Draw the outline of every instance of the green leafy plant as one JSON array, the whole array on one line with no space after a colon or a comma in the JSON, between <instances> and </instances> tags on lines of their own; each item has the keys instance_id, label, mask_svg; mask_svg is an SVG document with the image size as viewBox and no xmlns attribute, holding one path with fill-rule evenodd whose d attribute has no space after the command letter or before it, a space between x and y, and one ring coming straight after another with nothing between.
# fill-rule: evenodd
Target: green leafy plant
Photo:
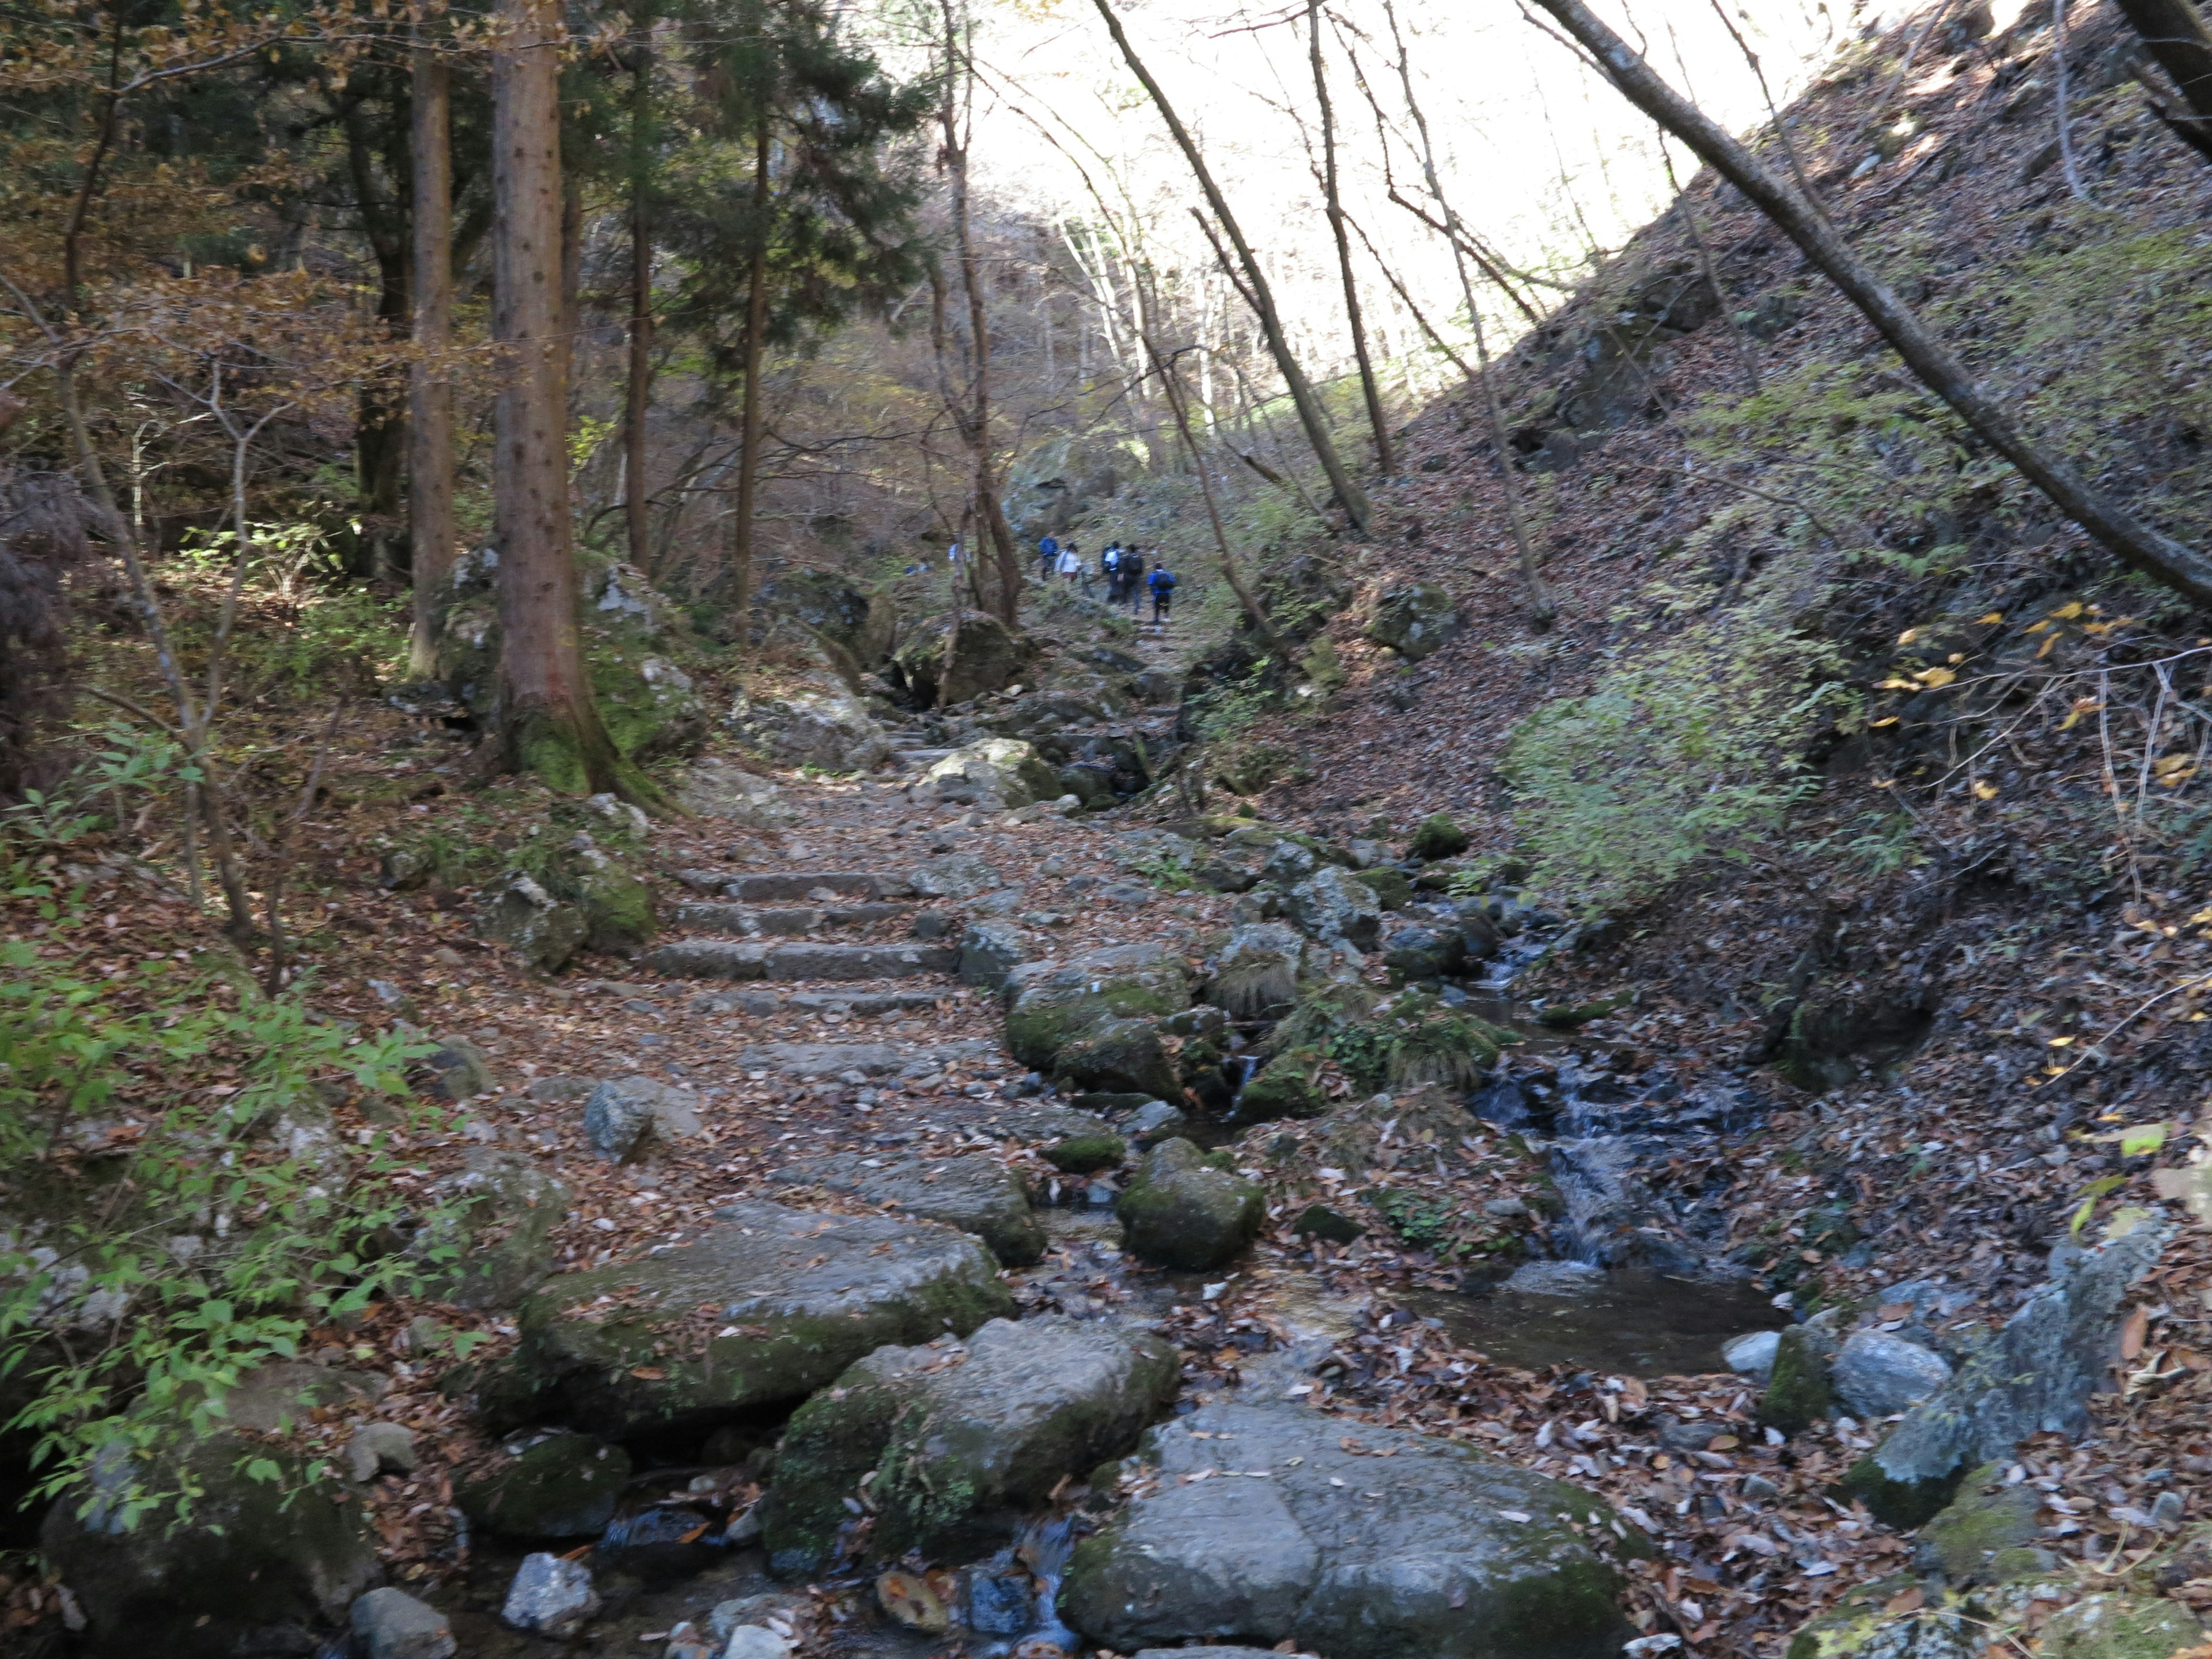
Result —
<instances>
[{"instance_id":1,"label":"green leafy plant","mask_svg":"<svg viewBox=\"0 0 2212 1659\"><path fill-rule=\"evenodd\" d=\"M1516 793L1516 827L1537 853L1537 879L1589 909L1623 908L1647 900L1702 856L1736 853L1782 823L1791 807L1817 787L1797 753L1816 720L1842 702L1838 686L1819 677L1834 667L1832 648L1800 635L1783 620L1785 605L1778 583L1759 600L1688 629L1668 644L1608 672L1588 696L1547 702L1522 721L1508 744L1502 767Z\"/></svg>"},{"instance_id":2,"label":"green leafy plant","mask_svg":"<svg viewBox=\"0 0 2212 1659\"><path fill-rule=\"evenodd\" d=\"M225 1424L224 1395L258 1364L295 1357L307 1331L408 1283L421 1266L391 1243L422 1211L399 1181L394 1137L431 1127L427 1105L351 1144L338 1139L317 1085L404 1097L403 1068L429 1047L398 1033L361 1035L317 1017L295 995L265 1000L162 957L118 975L101 971L74 939L83 920L82 902L19 860L7 866L6 891L56 919L43 940L0 945L0 1168L8 1171L9 1228L0 1238L0 1370L21 1404L5 1426L33 1437L34 1498L76 1492L98 1462L104 1493L127 1525L163 1511L188 1514L194 1495L173 1454Z\"/></svg>"}]
</instances>

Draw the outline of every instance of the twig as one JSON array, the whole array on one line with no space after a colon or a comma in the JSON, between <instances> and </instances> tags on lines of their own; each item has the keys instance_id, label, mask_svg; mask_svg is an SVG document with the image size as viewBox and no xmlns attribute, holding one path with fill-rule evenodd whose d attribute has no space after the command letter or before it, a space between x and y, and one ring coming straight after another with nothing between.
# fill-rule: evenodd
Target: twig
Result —
<instances>
[{"instance_id":1,"label":"twig","mask_svg":"<svg viewBox=\"0 0 2212 1659\"><path fill-rule=\"evenodd\" d=\"M2052 52L2054 68L2057 137L2063 173L2071 194L2078 200L2093 206L2096 205L2082 183L2070 134L2067 22L2070 0L2052 0Z\"/></svg>"}]
</instances>

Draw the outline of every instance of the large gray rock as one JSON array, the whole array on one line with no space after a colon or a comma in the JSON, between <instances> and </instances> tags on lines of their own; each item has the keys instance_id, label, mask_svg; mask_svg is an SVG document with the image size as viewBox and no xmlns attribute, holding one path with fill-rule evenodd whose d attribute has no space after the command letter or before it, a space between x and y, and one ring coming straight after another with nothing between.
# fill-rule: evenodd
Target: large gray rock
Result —
<instances>
[{"instance_id":1,"label":"large gray rock","mask_svg":"<svg viewBox=\"0 0 2212 1659\"><path fill-rule=\"evenodd\" d=\"M571 1561L556 1555L541 1553L526 1556L512 1582L501 1611L501 1620L513 1628L563 1639L575 1636L600 1607L600 1601L592 1586L590 1571L582 1563Z\"/></svg>"},{"instance_id":2,"label":"large gray rock","mask_svg":"<svg viewBox=\"0 0 2212 1659\"><path fill-rule=\"evenodd\" d=\"M1630 1632L1615 1602L1619 1576L1592 1540L1648 1551L1592 1494L1488 1458L1465 1444L1328 1417L1303 1408L1213 1404L1152 1431L1142 1453L1155 1480L1105 1528L1078 1547L1065 1586L1062 1614L1085 1636L1121 1652L1199 1638L1297 1644L1336 1659L1612 1659ZM1588 1525L1579 1537L1562 1516Z\"/></svg>"},{"instance_id":3,"label":"large gray rock","mask_svg":"<svg viewBox=\"0 0 2212 1659\"><path fill-rule=\"evenodd\" d=\"M961 936L957 974L963 982L997 990L1003 987L1010 972L1030 959L1034 941L1030 933L1003 921L980 921L970 925Z\"/></svg>"},{"instance_id":4,"label":"large gray rock","mask_svg":"<svg viewBox=\"0 0 2212 1659\"><path fill-rule=\"evenodd\" d=\"M1878 1516L1897 1527L1917 1526L1945 1505L1967 1469L2011 1453L2020 1442L2038 1432L2078 1433L2087 1425L2087 1399L2106 1382L2119 1309L2130 1288L2154 1266L2171 1230L2165 1221L2145 1219L2120 1237L2090 1250L2064 1241L2052 1251L2051 1276L1993 1336L1967 1353L1937 1395L1913 1408L1876 1450L1846 1474L1844 1484Z\"/></svg>"},{"instance_id":5,"label":"large gray rock","mask_svg":"<svg viewBox=\"0 0 2212 1659\"><path fill-rule=\"evenodd\" d=\"M225 1432L203 1437L161 1468L138 1472L125 1455L97 1462L88 1487L56 1502L40 1528L41 1553L76 1597L88 1623L76 1651L95 1659L132 1659L149 1652L189 1659L225 1659L239 1652L309 1652L319 1644L319 1633L341 1625L355 1600L379 1581L382 1572L364 1507L335 1481L310 1481L295 1460L240 1433ZM161 1491L186 1480L198 1488L190 1520L170 1527L164 1514L143 1516L135 1528L125 1526L125 1504L137 1479ZM274 1457L283 1472L276 1480L256 1481L244 1472L247 1462Z\"/></svg>"},{"instance_id":6,"label":"large gray rock","mask_svg":"<svg viewBox=\"0 0 2212 1659\"><path fill-rule=\"evenodd\" d=\"M758 1407L801 1399L878 1346L927 1341L949 1330L962 1335L1013 1307L991 1255L974 1239L947 1227L890 1218L816 1214L760 1201L727 1205L697 1240L646 1259L562 1276L532 1295L521 1308L516 1380L540 1409L620 1438L663 1425L707 1426Z\"/></svg>"},{"instance_id":7,"label":"large gray rock","mask_svg":"<svg viewBox=\"0 0 2212 1659\"><path fill-rule=\"evenodd\" d=\"M585 1434L543 1431L510 1437L488 1461L471 1469L454 1484L454 1501L472 1524L499 1535L524 1539L598 1537L614 1516L617 1499L632 1471L632 1461L624 1450Z\"/></svg>"},{"instance_id":8,"label":"large gray rock","mask_svg":"<svg viewBox=\"0 0 2212 1659\"><path fill-rule=\"evenodd\" d=\"M1376 598L1366 630L1368 638L1394 649L1408 660L1420 660L1463 630L1455 601L1442 588L1429 583L1408 582L1387 586Z\"/></svg>"},{"instance_id":9,"label":"large gray rock","mask_svg":"<svg viewBox=\"0 0 2212 1659\"><path fill-rule=\"evenodd\" d=\"M688 1093L641 1075L599 1082L585 1103L583 1123L586 1140L601 1157L619 1164L636 1155L648 1133L658 1132L669 1139L697 1133L700 1125Z\"/></svg>"},{"instance_id":10,"label":"large gray rock","mask_svg":"<svg viewBox=\"0 0 2212 1659\"><path fill-rule=\"evenodd\" d=\"M349 1613L355 1648L361 1659L453 1659L458 1647L447 1617L397 1588L386 1586L369 1592L355 1601Z\"/></svg>"},{"instance_id":11,"label":"large gray rock","mask_svg":"<svg viewBox=\"0 0 2212 1659\"><path fill-rule=\"evenodd\" d=\"M1205 1000L1239 1019L1279 1019L1295 1005L1305 965L1306 939L1294 928L1280 922L1263 921L1237 926L1206 964Z\"/></svg>"},{"instance_id":12,"label":"large gray rock","mask_svg":"<svg viewBox=\"0 0 2212 1659\"><path fill-rule=\"evenodd\" d=\"M804 691L787 696L739 697L726 720L745 747L784 767L811 766L832 773L871 772L887 762L892 753L887 739L857 698L841 691Z\"/></svg>"},{"instance_id":13,"label":"large gray rock","mask_svg":"<svg viewBox=\"0 0 2212 1659\"><path fill-rule=\"evenodd\" d=\"M980 1237L1002 1265L1013 1267L1035 1263L1043 1254L1046 1239L1023 1182L1012 1170L989 1156L972 1155L931 1161L848 1152L801 1160L769 1173L769 1181L780 1185L814 1187L950 1226Z\"/></svg>"},{"instance_id":14,"label":"large gray rock","mask_svg":"<svg viewBox=\"0 0 2212 1659\"><path fill-rule=\"evenodd\" d=\"M958 749L929 766L920 786L942 801L971 803L991 811L1015 808L1057 799L1062 792L1060 774L1026 741L1000 737L984 739Z\"/></svg>"},{"instance_id":15,"label":"large gray rock","mask_svg":"<svg viewBox=\"0 0 2212 1659\"><path fill-rule=\"evenodd\" d=\"M1289 890L1285 902L1291 922L1310 938L1325 944L1343 944L1362 952L1373 949L1379 940L1382 915L1380 902L1372 888L1335 866L1322 866Z\"/></svg>"},{"instance_id":16,"label":"large gray rock","mask_svg":"<svg viewBox=\"0 0 2212 1659\"><path fill-rule=\"evenodd\" d=\"M1936 1394L1950 1377L1953 1368L1939 1354L1900 1337L1880 1331L1862 1331L1852 1334L1843 1343L1831 1370L1835 1393L1855 1416L1863 1419L1882 1417L1904 1411Z\"/></svg>"},{"instance_id":17,"label":"large gray rock","mask_svg":"<svg viewBox=\"0 0 2212 1659\"><path fill-rule=\"evenodd\" d=\"M432 1189L436 1203L410 1243L410 1251L422 1264L423 1294L471 1310L510 1308L551 1273L556 1261L551 1233L565 1217L569 1190L525 1156L480 1148L467 1154L462 1171L441 1179Z\"/></svg>"},{"instance_id":18,"label":"large gray rock","mask_svg":"<svg viewBox=\"0 0 2212 1659\"><path fill-rule=\"evenodd\" d=\"M1180 1012L1188 1006L1189 997L1183 963L1155 944L1106 947L1064 960L1025 963L1009 973L1000 994L1007 1011L1006 1031L1008 1050L1024 1065L1049 1074L1066 1045L1109 1019L1157 1020Z\"/></svg>"},{"instance_id":19,"label":"large gray rock","mask_svg":"<svg viewBox=\"0 0 2212 1659\"><path fill-rule=\"evenodd\" d=\"M757 775L728 761L705 757L693 763L675 791L679 804L696 815L717 818L741 827L765 830L787 828L798 823L802 816L770 780Z\"/></svg>"},{"instance_id":20,"label":"large gray rock","mask_svg":"<svg viewBox=\"0 0 2212 1659\"><path fill-rule=\"evenodd\" d=\"M1210 1158L1188 1140L1173 1138L1154 1147L1115 1206L1128 1248L1144 1260L1170 1268L1206 1272L1227 1263L1249 1246L1265 1219L1264 1196L1257 1185L1224 1167L1225 1154Z\"/></svg>"},{"instance_id":21,"label":"large gray rock","mask_svg":"<svg viewBox=\"0 0 2212 1659\"><path fill-rule=\"evenodd\" d=\"M927 898L963 898L1001 886L1004 881L999 869L975 854L951 852L927 861L911 872L908 880L912 890Z\"/></svg>"},{"instance_id":22,"label":"large gray rock","mask_svg":"<svg viewBox=\"0 0 2212 1659\"><path fill-rule=\"evenodd\" d=\"M527 874L514 873L487 890L475 930L479 936L509 947L527 966L544 973L556 972L568 963L585 940L590 926L581 907L558 900L546 888Z\"/></svg>"},{"instance_id":23,"label":"large gray rock","mask_svg":"<svg viewBox=\"0 0 2212 1659\"><path fill-rule=\"evenodd\" d=\"M893 1558L911 1548L956 1559L987 1551L1011 1530L1017 1512L1042 1504L1059 1482L1130 1450L1142 1431L1175 1398L1180 1357L1158 1338L1057 1317L988 1322L959 1346L886 1347L859 1362L795 1413L781 1443L763 1529L777 1570L809 1571L828 1553L864 1476L880 1471L862 1492L876 1519L868 1541L872 1554Z\"/></svg>"}]
</instances>

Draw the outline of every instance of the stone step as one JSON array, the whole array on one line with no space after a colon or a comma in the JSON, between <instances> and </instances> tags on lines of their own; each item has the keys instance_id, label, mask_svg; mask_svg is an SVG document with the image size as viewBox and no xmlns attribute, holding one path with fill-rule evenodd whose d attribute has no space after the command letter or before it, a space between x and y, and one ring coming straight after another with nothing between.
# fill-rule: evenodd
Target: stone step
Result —
<instances>
[{"instance_id":1,"label":"stone step","mask_svg":"<svg viewBox=\"0 0 2212 1659\"><path fill-rule=\"evenodd\" d=\"M693 1013L743 1013L759 1018L771 1018L787 1011L866 1018L889 1012L911 1012L934 1008L951 996L954 988L947 986L924 990L811 991L781 994L765 990L696 993L687 1005Z\"/></svg>"},{"instance_id":2,"label":"stone step","mask_svg":"<svg viewBox=\"0 0 2212 1659\"><path fill-rule=\"evenodd\" d=\"M911 767L921 767L933 764L958 751L949 748L933 747L912 749L902 751L897 757L903 764Z\"/></svg>"},{"instance_id":3,"label":"stone step","mask_svg":"<svg viewBox=\"0 0 2212 1659\"><path fill-rule=\"evenodd\" d=\"M742 939L697 938L669 941L653 951L645 961L651 972L674 976L749 981L854 981L908 978L951 972L959 960L957 945L910 943L880 945L794 944L769 945Z\"/></svg>"},{"instance_id":4,"label":"stone step","mask_svg":"<svg viewBox=\"0 0 2212 1659\"><path fill-rule=\"evenodd\" d=\"M854 872L793 872L739 874L726 878L720 887L726 898L750 903L775 903L814 900L817 894L871 901L911 897L912 885L903 875Z\"/></svg>"},{"instance_id":5,"label":"stone step","mask_svg":"<svg viewBox=\"0 0 2212 1659\"><path fill-rule=\"evenodd\" d=\"M869 927L908 916L919 907L910 902L897 902L803 907L752 907L732 902L694 902L680 904L674 914L674 926L684 929L750 938L802 936L822 928L851 928Z\"/></svg>"}]
</instances>

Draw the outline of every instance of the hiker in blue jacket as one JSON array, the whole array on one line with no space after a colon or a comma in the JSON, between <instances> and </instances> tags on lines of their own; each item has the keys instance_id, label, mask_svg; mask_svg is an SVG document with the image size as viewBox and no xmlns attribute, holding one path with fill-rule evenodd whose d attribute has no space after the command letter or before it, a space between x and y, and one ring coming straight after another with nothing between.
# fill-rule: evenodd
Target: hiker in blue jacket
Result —
<instances>
[{"instance_id":1,"label":"hiker in blue jacket","mask_svg":"<svg viewBox=\"0 0 2212 1659\"><path fill-rule=\"evenodd\" d=\"M1152 595L1153 606L1152 621L1156 629L1164 626L1170 617L1173 592L1178 580L1173 573L1163 566L1155 568L1147 579L1147 586Z\"/></svg>"},{"instance_id":2,"label":"hiker in blue jacket","mask_svg":"<svg viewBox=\"0 0 2212 1659\"><path fill-rule=\"evenodd\" d=\"M1054 574L1060 551L1060 544L1054 535L1047 532L1038 543L1038 555L1040 568L1040 581L1048 579Z\"/></svg>"}]
</instances>

